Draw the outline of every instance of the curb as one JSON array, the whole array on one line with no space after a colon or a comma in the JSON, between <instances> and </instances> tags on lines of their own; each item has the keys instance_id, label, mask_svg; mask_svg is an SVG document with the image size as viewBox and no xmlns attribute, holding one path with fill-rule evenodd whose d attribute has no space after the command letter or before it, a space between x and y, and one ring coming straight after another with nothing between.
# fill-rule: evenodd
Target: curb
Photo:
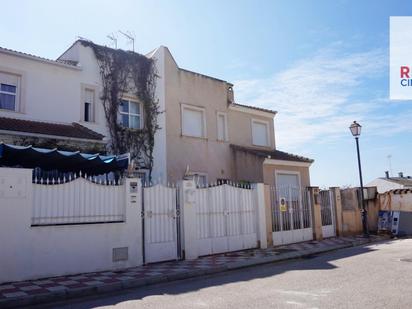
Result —
<instances>
[{"instance_id":1,"label":"curb","mask_svg":"<svg viewBox=\"0 0 412 309\"><path fill-rule=\"evenodd\" d=\"M44 294L21 297L11 298L0 300L0 308L11 308L43 304L67 300L84 296L88 296L113 292L160 283L169 282L203 276L260 265L308 257L317 254L329 252L347 248L359 246L386 240L386 239L375 240L373 239L366 239L364 240L357 240L342 244L321 248L308 249L301 251L288 252L283 254L263 257L254 258L249 260L234 262L226 265L222 265L207 269L195 270L182 273L170 274L166 276L160 275L149 278L133 279L125 280L121 282L112 283L75 289L70 289L57 291Z\"/></svg>"}]
</instances>

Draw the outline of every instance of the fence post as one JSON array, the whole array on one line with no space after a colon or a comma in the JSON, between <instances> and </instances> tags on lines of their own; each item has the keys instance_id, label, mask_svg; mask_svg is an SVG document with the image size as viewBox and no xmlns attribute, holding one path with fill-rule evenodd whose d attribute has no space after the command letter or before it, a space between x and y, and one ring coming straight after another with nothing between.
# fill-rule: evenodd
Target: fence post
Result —
<instances>
[{"instance_id":1,"label":"fence post","mask_svg":"<svg viewBox=\"0 0 412 309\"><path fill-rule=\"evenodd\" d=\"M198 258L198 251L197 247L198 243L197 238L197 233L196 202L196 186L194 180L183 180L182 185L182 190L180 191L182 195L180 199L182 203L183 213L183 225L184 247L184 255L185 259L192 260Z\"/></svg>"},{"instance_id":2,"label":"fence post","mask_svg":"<svg viewBox=\"0 0 412 309\"><path fill-rule=\"evenodd\" d=\"M131 255L136 254L137 258L137 265L142 265L144 261L144 237L142 213L142 183L140 179L136 178L125 178L125 214L125 221L134 225L135 225L139 235L136 235L138 252L132 252Z\"/></svg>"},{"instance_id":3,"label":"fence post","mask_svg":"<svg viewBox=\"0 0 412 309\"><path fill-rule=\"evenodd\" d=\"M335 217L335 221L336 227L335 225L336 231L336 236L343 236L343 223L342 204L341 199L340 188L338 187L330 187L330 189L332 193L334 209Z\"/></svg>"},{"instance_id":4,"label":"fence post","mask_svg":"<svg viewBox=\"0 0 412 309\"><path fill-rule=\"evenodd\" d=\"M265 249L267 248L267 242L266 219L266 214L265 191L265 187L263 183L258 183L256 184L257 206L257 227L258 239L260 243L260 248Z\"/></svg>"},{"instance_id":5,"label":"fence post","mask_svg":"<svg viewBox=\"0 0 412 309\"><path fill-rule=\"evenodd\" d=\"M322 240L323 239L322 228L322 224L321 209L319 193L319 187L309 187L310 196L312 211L312 219L313 227L314 239L318 240Z\"/></svg>"},{"instance_id":6,"label":"fence post","mask_svg":"<svg viewBox=\"0 0 412 309\"><path fill-rule=\"evenodd\" d=\"M266 210L265 214L266 216L266 228L267 246L269 247L273 246L273 215L272 202L273 204L272 198L270 186L271 185L264 185L265 197L265 204Z\"/></svg>"}]
</instances>

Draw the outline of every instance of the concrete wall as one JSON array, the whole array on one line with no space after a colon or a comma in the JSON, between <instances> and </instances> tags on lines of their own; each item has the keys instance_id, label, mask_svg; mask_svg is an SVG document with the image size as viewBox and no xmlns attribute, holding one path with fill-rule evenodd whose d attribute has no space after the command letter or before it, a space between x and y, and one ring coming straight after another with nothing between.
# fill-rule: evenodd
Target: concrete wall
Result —
<instances>
[{"instance_id":1,"label":"concrete wall","mask_svg":"<svg viewBox=\"0 0 412 309\"><path fill-rule=\"evenodd\" d=\"M412 191L408 190L400 190L398 191L393 191L378 195L380 210L395 211L403 211L412 212Z\"/></svg>"},{"instance_id":2,"label":"concrete wall","mask_svg":"<svg viewBox=\"0 0 412 309\"><path fill-rule=\"evenodd\" d=\"M340 190L340 197L341 209L342 209L341 214L337 213L336 215L341 217L342 224L342 228L341 235L351 235L362 234L363 230L362 222L361 217L361 210L357 196L357 192L358 188L349 188ZM378 231L377 230L379 207L379 204L377 199L375 199L366 201L368 213L368 223L369 231L374 232Z\"/></svg>"},{"instance_id":3,"label":"concrete wall","mask_svg":"<svg viewBox=\"0 0 412 309\"><path fill-rule=\"evenodd\" d=\"M137 203L131 203L131 195L126 193L126 222L122 223L92 224L57 226L31 226L32 206L32 169L25 169L0 168L0 242L1 246L0 255L0 283L4 282L24 280L37 278L124 268L137 266L142 264L142 245L140 211L141 204ZM128 247L128 259L124 261L113 262L113 249L121 247ZM125 186L126 190L131 180L127 180Z\"/></svg>"}]
</instances>

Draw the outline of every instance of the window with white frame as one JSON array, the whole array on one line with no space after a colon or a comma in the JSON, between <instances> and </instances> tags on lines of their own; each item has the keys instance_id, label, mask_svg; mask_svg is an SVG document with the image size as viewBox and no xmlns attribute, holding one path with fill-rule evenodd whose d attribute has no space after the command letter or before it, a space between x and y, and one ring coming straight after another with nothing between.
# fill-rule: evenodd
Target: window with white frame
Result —
<instances>
[{"instance_id":1,"label":"window with white frame","mask_svg":"<svg viewBox=\"0 0 412 309\"><path fill-rule=\"evenodd\" d=\"M17 75L3 72L0 72L0 109L15 111L19 111L19 89L20 81L21 77Z\"/></svg>"},{"instance_id":2,"label":"window with white frame","mask_svg":"<svg viewBox=\"0 0 412 309\"><path fill-rule=\"evenodd\" d=\"M139 102L131 100L125 99L121 99L120 102L119 110L120 116L120 123L125 127L126 127L134 129L142 129L143 127L142 110L142 104Z\"/></svg>"},{"instance_id":3,"label":"window with white frame","mask_svg":"<svg viewBox=\"0 0 412 309\"><path fill-rule=\"evenodd\" d=\"M197 186L206 186L207 184L207 174L205 173L201 173L194 172L192 173L186 177L193 180Z\"/></svg>"},{"instance_id":4,"label":"window with white frame","mask_svg":"<svg viewBox=\"0 0 412 309\"><path fill-rule=\"evenodd\" d=\"M194 137L206 137L206 129L205 110L204 108L196 107L182 104L182 116L181 114L182 122L182 135Z\"/></svg>"},{"instance_id":5,"label":"window with white frame","mask_svg":"<svg viewBox=\"0 0 412 309\"><path fill-rule=\"evenodd\" d=\"M86 122L94 122L95 120L94 110L95 104L95 92L93 89L85 88L84 91L84 119L82 119Z\"/></svg>"},{"instance_id":6,"label":"window with white frame","mask_svg":"<svg viewBox=\"0 0 412 309\"><path fill-rule=\"evenodd\" d=\"M227 114L225 113L218 112L217 115L217 139L220 141L228 141L228 131L227 118Z\"/></svg>"},{"instance_id":7,"label":"window with white frame","mask_svg":"<svg viewBox=\"0 0 412 309\"><path fill-rule=\"evenodd\" d=\"M269 123L265 121L257 120L252 119L252 141L253 145L260 146L270 146L269 135Z\"/></svg>"}]
</instances>

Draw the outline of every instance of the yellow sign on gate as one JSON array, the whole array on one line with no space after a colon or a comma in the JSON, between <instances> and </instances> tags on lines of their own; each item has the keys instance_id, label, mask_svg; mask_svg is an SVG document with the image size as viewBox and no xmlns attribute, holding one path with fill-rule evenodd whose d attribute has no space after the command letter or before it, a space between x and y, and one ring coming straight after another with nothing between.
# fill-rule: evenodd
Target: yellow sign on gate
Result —
<instances>
[{"instance_id":1,"label":"yellow sign on gate","mask_svg":"<svg viewBox=\"0 0 412 309\"><path fill-rule=\"evenodd\" d=\"M280 199L280 204L279 202L280 207L280 211L282 212L286 212L287 211L287 207L286 198L282 197Z\"/></svg>"}]
</instances>

